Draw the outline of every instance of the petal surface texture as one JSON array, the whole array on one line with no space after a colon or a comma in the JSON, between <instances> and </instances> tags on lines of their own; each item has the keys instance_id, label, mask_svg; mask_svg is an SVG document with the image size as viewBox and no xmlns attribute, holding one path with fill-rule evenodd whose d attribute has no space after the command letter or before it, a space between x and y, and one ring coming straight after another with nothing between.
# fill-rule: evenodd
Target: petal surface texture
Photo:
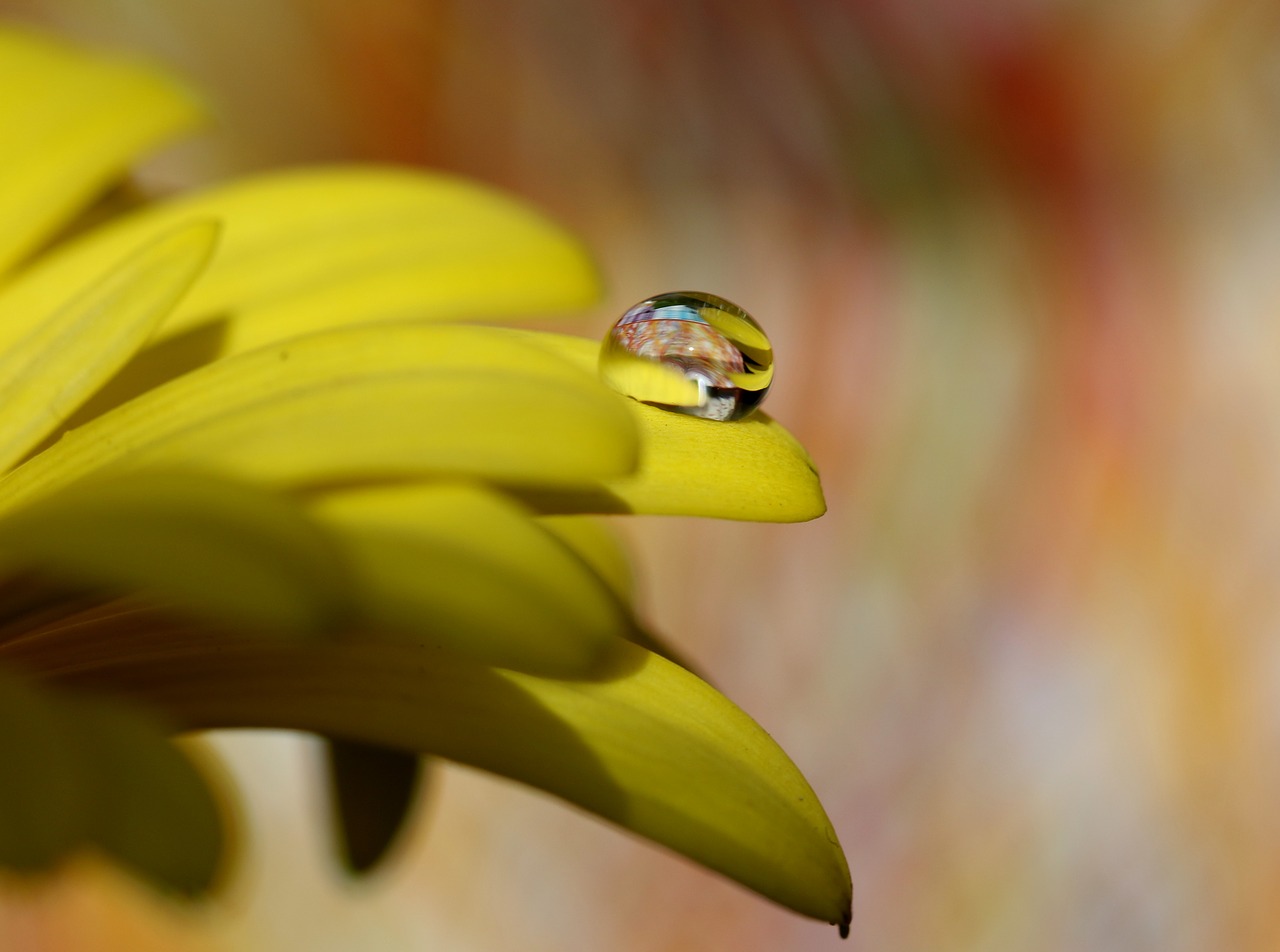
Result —
<instances>
[{"instance_id":1,"label":"petal surface texture","mask_svg":"<svg viewBox=\"0 0 1280 952\"><path fill-rule=\"evenodd\" d=\"M68 416L131 357L199 275L213 250L218 229L211 221L185 225L156 239L92 282L82 292L37 324L23 337L0 352L0 471L8 469Z\"/></svg>"},{"instance_id":2,"label":"petal surface texture","mask_svg":"<svg viewBox=\"0 0 1280 952\"><path fill-rule=\"evenodd\" d=\"M34 494L50 491L103 467L134 468L146 465L200 466L278 486L416 477L426 474L461 474L527 485L581 485L632 471L636 464L636 424L622 401L593 377L513 332L489 328L399 323L363 326L311 335L222 360L159 387L74 430L0 481L0 512Z\"/></svg>"}]
</instances>

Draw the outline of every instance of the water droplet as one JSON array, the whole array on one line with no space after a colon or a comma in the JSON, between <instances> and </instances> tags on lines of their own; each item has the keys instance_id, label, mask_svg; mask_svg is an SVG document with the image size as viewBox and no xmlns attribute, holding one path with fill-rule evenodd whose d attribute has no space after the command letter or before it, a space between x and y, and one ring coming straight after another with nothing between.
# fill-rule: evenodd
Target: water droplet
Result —
<instances>
[{"instance_id":1,"label":"water droplet","mask_svg":"<svg viewBox=\"0 0 1280 952\"><path fill-rule=\"evenodd\" d=\"M662 408L723 422L743 418L761 404L774 376L772 346L761 328L742 308L718 296L702 292L682 291L663 294L644 300L628 310L605 336L600 355L600 374L607 384L622 394Z\"/></svg>"}]
</instances>

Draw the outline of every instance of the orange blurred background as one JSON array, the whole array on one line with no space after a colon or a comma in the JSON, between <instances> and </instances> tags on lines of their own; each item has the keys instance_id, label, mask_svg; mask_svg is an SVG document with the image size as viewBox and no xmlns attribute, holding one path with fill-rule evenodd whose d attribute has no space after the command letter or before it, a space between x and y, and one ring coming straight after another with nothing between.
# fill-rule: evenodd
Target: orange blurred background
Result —
<instances>
[{"instance_id":1,"label":"orange blurred background","mask_svg":"<svg viewBox=\"0 0 1280 952\"><path fill-rule=\"evenodd\" d=\"M855 871L854 949L994 951L1280 949L1280 757L1280 267L1280 8L1258 0L1057 0L632 1L274 0L0 0L0 13L172 64L210 97L217 128L149 168L152 182L178 185L279 164L353 158L428 164L500 185L536 202L588 238L609 280L608 302L576 327L598 335L631 303L660 291L694 287L743 304L772 333L779 365L768 408L810 448L822 472L831 512L807 526L760 526L677 519L628 520L647 615L788 749L826 804ZM833 948L835 934L542 798L460 769L447 772L394 865L371 883L349 888L328 865L311 749L277 736L219 742L245 787L253 837L241 881L221 906L175 925L197 948L634 950ZM107 949L87 937L114 913L46 898L0 904L0 935L26 935L35 948ZM141 899L116 904L143 918L155 915Z\"/></svg>"}]
</instances>

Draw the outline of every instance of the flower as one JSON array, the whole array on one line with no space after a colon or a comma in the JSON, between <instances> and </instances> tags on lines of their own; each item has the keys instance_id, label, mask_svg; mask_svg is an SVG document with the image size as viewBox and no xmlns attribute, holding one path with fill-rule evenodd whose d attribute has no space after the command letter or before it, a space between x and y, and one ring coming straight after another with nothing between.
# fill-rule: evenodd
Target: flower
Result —
<instances>
[{"instance_id":1,"label":"flower","mask_svg":"<svg viewBox=\"0 0 1280 952\"><path fill-rule=\"evenodd\" d=\"M28 34L0 31L0 84L24 93L0 99L0 267L0 565L0 866L42 870L85 848L100 850L162 885L199 892L218 877L225 838L217 797L170 733L231 726L302 729L328 738L348 864L359 870L375 863L400 823L423 755L446 757L540 788L695 860L788 907L848 929L849 871L829 821L803 776L757 724L686 668L635 618L610 537L578 513L653 512L783 521L813 518L824 508L817 476L803 449L767 416L724 425L649 408L609 392L594 374L595 342L532 331L460 323L584 306L597 293L595 272L575 241L536 214L486 189L448 177L390 168L345 167L271 174L152 204L83 228L74 217L142 152L198 120L195 101L169 79L143 66L84 55Z\"/></svg>"}]
</instances>

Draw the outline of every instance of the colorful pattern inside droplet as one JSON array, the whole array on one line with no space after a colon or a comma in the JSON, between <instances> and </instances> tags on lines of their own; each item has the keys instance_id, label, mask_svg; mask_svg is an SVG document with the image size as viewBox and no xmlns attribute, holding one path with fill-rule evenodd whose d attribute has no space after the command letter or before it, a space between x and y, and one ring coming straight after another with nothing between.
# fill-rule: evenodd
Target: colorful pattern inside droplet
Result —
<instances>
[{"instance_id":1,"label":"colorful pattern inside droplet","mask_svg":"<svg viewBox=\"0 0 1280 952\"><path fill-rule=\"evenodd\" d=\"M713 420L727 421L741 419L759 406L772 383L772 348L762 329L743 309L720 297L702 292L674 292L647 299L629 309L607 334L601 348L600 367L603 380L619 392L651 405Z\"/></svg>"}]
</instances>

